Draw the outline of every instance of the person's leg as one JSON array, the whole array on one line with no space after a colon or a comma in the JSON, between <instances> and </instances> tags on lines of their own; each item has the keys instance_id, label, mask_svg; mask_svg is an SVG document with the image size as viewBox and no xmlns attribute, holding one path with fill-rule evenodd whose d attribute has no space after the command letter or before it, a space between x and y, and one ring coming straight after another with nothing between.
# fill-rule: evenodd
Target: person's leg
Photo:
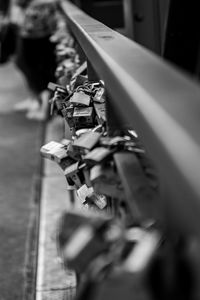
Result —
<instances>
[{"instance_id":1,"label":"person's leg","mask_svg":"<svg viewBox=\"0 0 200 300\"><path fill-rule=\"evenodd\" d=\"M28 111L26 115L27 118L30 119L41 120L46 120L48 116L47 113L48 115L49 108L48 110L49 104L49 102L50 94L48 90L44 90L39 94L40 104L37 108L38 109L30 110Z\"/></svg>"},{"instance_id":2,"label":"person's leg","mask_svg":"<svg viewBox=\"0 0 200 300\"><path fill-rule=\"evenodd\" d=\"M34 59L33 57L31 67L32 73L32 88L37 92L40 102L40 106L38 110L30 112L27 115L28 118L41 120L46 118L47 116L49 104L50 93L47 89L47 86L50 81L55 81L55 77L54 75L56 67L55 48L54 44L51 43L48 36L42 38L34 39L34 43L33 48L35 49L34 54Z\"/></svg>"},{"instance_id":3,"label":"person's leg","mask_svg":"<svg viewBox=\"0 0 200 300\"><path fill-rule=\"evenodd\" d=\"M19 37L17 52L16 63L17 67L21 70L25 77L31 92L31 97L23 102L18 104L15 108L18 110L28 110L27 118L32 119L44 120L47 116L48 106L48 102L50 94L47 88L48 83L55 80L54 75L56 65L55 50L55 46L50 41L48 36L40 38L25 38Z\"/></svg>"},{"instance_id":4,"label":"person's leg","mask_svg":"<svg viewBox=\"0 0 200 300\"><path fill-rule=\"evenodd\" d=\"M15 60L15 63L17 67L24 77L24 78L29 90L29 94L28 98L25 99L18 103L14 106L14 110L19 111L33 111L38 109L40 105L39 103L38 96L37 92L36 92L32 82L32 77L30 63L30 55L28 55L28 52L30 52L29 39L24 38L18 35L17 48Z\"/></svg>"}]
</instances>

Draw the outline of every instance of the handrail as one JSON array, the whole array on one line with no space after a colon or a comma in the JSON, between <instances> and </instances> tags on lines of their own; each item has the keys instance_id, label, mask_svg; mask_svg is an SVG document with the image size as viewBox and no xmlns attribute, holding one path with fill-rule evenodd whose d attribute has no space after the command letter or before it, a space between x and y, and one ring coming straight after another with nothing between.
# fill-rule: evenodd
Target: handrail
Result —
<instances>
[{"instance_id":1,"label":"handrail","mask_svg":"<svg viewBox=\"0 0 200 300\"><path fill-rule=\"evenodd\" d=\"M172 222L173 226L185 233L191 233L200 234L200 136L199 132L200 126L200 88L199 84L149 51L97 21L87 15L77 7L67 1L61 1L62 8L67 18L69 27L98 75L105 83L113 105L123 119L128 121L136 131L144 144L158 171L161 187L161 203L167 217L168 223Z\"/></svg>"}]
</instances>

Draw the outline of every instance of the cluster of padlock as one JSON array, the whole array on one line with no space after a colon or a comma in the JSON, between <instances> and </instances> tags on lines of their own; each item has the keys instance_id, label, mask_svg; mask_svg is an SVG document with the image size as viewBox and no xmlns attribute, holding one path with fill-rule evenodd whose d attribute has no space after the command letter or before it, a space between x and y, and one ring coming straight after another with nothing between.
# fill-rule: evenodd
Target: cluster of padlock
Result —
<instances>
[{"instance_id":1,"label":"cluster of padlock","mask_svg":"<svg viewBox=\"0 0 200 300\"><path fill-rule=\"evenodd\" d=\"M156 257L159 248L163 242L163 237L158 230L152 226L142 228L137 226L126 228L123 223L115 218L100 214L90 212L86 214L79 211L72 211L63 215L60 225L58 240L60 255L67 267L73 269L80 275L77 293L74 299L94 300L99 299L131 299L134 297L137 299L152 299L154 291L148 283L148 279L153 271L152 262Z\"/></svg>"},{"instance_id":2,"label":"cluster of padlock","mask_svg":"<svg viewBox=\"0 0 200 300\"><path fill-rule=\"evenodd\" d=\"M80 67L66 67L67 73L62 64L58 66L56 73L58 83L49 83L48 87L54 95L50 101L50 113L60 115L71 131L71 139L63 139L60 143L52 141L40 148L42 156L56 162L61 168L65 177L69 190L74 189L78 201L85 207L89 209L87 215L80 212L66 212L62 218L58 236L59 253L63 259L64 265L74 270L79 278L86 278L80 281L77 289L82 298L82 290L87 289L87 285L91 280L98 281L99 276L105 272L103 279L109 273L107 269L113 272L113 267L120 264L124 254L130 246L127 237L127 226L136 226L150 216L151 212L141 217L139 211L145 203L142 203L144 196L139 196L141 203L137 208L137 199L133 199L131 203L127 203L126 185L122 181L119 173L117 155L127 156L128 162L132 158L136 185L135 198L142 192L147 198L152 198L152 193L156 193L156 185L155 176L150 174L151 167L146 158L145 150L141 147L136 133L132 130L126 130L123 135L109 137L107 131L106 108L106 91L102 81L90 82L86 74L87 64L83 63ZM76 56L75 51L64 47L61 43L57 49L60 57L70 54L71 58L67 58L68 62ZM89 293L85 299L92 299ZM130 245L135 244L135 239Z\"/></svg>"},{"instance_id":3,"label":"cluster of padlock","mask_svg":"<svg viewBox=\"0 0 200 300\"><path fill-rule=\"evenodd\" d=\"M56 111L56 113L63 116L69 127L73 135L76 135L76 131L79 129L92 128L97 124L104 125L106 121L105 110L105 90L101 82L93 83L88 82L87 77L82 75L76 75L86 69L86 63L85 63L79 67L75 74L72 78L68 85L60 85L52 83L49 83L48 88L55 94L51 100L51 115Z\"/></svg>"},{"instance_id":4,"label":"cluster of padlock","mask_svg":"<svg viewBox=\"0 0 200 300\"><path fill-rule=\"evenodd\" d=\"M117 169L118 153L123 154L124 159L129 161L133 168L133 177L137 172L137 182L138 186L137 189L142 189L141 193L146 193L147 199L152 197L155 192L156 186L156 182L154 174L148 160L147 161L145 151L140 145L136 133L132 130L127 130L123 135L119 136L109 137L106 130L106 125L105 89L101 82L89 83L86 76L79 75L72 80L70 93L65 87L56 84L50 83L49 88L54 92L54 96L51 101L51 112L55 111L61 115L71 130L72 136L70 140L64 139L61 144L53 141L41 147L41 152L44 157L54 160L59 164L63 171L70 189L74 188L77 192L78 197L82 203L101 209L107 208L108 202L108 198L115 198L125 206L126 193ZM136 178L132 178L136 183ZM136 190L135 194L139 194Z\"/></svg>"},{"instance_id":5,"label":"cluster of padlock","mask_svg":"<svg viewBox=\"0 0 200 300\"><path fill-rule=\"evenodd\" d=\"M153 248L157 249L160 238L158 231L148 227L153 224L151 217L153 216L151 202L156 193L157 183L151 166L144 150L141 146L136 133L132 130L127 130L123 135L110 137L107 133L105 88L101 82L90 83L86 76L79 75L72 78L68 88L57 84L50 83L49 88L55 93L51 101L51 111L61 115L71 130L71 139L64 139L60 143L52 141L45 145L41 149L42 156L56 162L61 168L66 179L69 189L74 189L81 204L90 209L87 215L80 212L70 212L63 215L58 235L59 252L65 265L69 268L74 270L80 280L78 285L76 299L96 299L98 294L99 299L104 299L104 293L99 290L106 284L106 299L113 295L119 297L119 288L123 292L123 288L118 283L118 289L110 293L110 284L116 284L123 276L127 277L126 288L130 286L132 278L142 275L144 264L149 268L150 261L154 255ZM131 171L131 178L124 184L120 176L127 176L120 173L120 168L118 158L121 154L128 163ZM127 185L135 185L135 195L131 195L131 202L127 201ZM130 270L129 262L132 258L135 262L139 257L140 261L139 265ZM145 248L147 252L142 260L139 256Z\"/></svg>"},{"instance_id":6,"label":"cluster of padlock","mask_svg":"<svg viewBox=\"0 0 200 300\"><path fill-rule=\"evenodd\" d=\"M66 23L62 16L62 14L60 14L57 26L57 29L51 37L51 42L55 44L55 52L57 64L57 69L56 67L55 75L57 82L64 86L68 85L76 69L78 68L79 64L79 57L76 50L75 51L74 41L66 25Z\"/></svg>"},{"instance_id":7,"label":"cluster of padlock","mask_svg":"<svg viewBox=\"0 0 200 300\"><path fill-rule=\"evenodd\" d=\"M72 46L73 42L69 38L57 46L58 56L57 83L49 83L48 88L52 91L53 96L50 102L52 115L57 114L61 116L71 132L71 138L58 142L52 141L41 147L41 153L43 157L55 161L61 168L66 179L68 188L76 193L77 199L86 210L73 210L63 214L58 231L58 245L59 253L65 266L75 271L79 279L75 299L79 300L130 299L190 299L188 296L191 290L191 286L183 287L186 277L189 282L191 278L186 261L181 255L177 259L177 253L183 254L183 249L177 241L170 241L166 238L163 227L158 192L158 182L155 170L135 131L131 128L121 131L120 135L109 136L107 129L106 94L104 83L100 80L96 82L89 82L87 75L87 66L86 62L79 66L76 50Z\"/></svg>"},{"instance_id":8,"label":"cluster of padlock","mask_svg":"<svg viewBox=\"0 0 200 300\"><path fill-rule=\"evenodd\" d=\"M108 215L91 212L84 213L81 210L65 213L61 219L58 237L59 253L66 267L74 270L78 275L78 285L74 300L107 300L114 299L118 300L129 299L147 300L170 299L199 299L191 297L193 292L193 279L192 269L185 251L184 242L168 240L164 232L157 223L150 223L145 225L131 226L127 227L115 217L109 217Z\"/></svg>"}]
</instances>

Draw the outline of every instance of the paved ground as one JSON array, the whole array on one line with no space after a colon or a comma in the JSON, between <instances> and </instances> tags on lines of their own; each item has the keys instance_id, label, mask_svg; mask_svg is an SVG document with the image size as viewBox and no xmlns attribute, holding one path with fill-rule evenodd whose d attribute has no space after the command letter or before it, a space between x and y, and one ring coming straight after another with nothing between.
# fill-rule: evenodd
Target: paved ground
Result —
<instances>
[{"instance_id":1,"label":"paved ground","mask_svg":"<svg viewBox=\"0 0 200 300\"><path fill-rule=\"evenodd\" d=\"M42 177L41 210L40 208L40 220L38 261L36 291L36 300L71 300L74 294L76 283L75 276L73 272L69 270L64 270L62 263L59 259L56 242L58 223L63 212L71 208L68 191L66 189L66 180L60 167L54 162L44 159L44 167ZM45 142L53 141L60 141L63 137L63 122L61 118L54 118L50 123L49 121L46 132Z\"/></svg>"},{"instance_id":2,"label":"paved ground","mask_svg":"<svg viewBox=\"0 0 200 300\"><path fill-rule=\"evenodd\" d=\"M63 126L62 119L55 118L46 124L40 122L28 121L23 113L17 113L13 111L14 104L26 97L28 92L21 74L15 69L13 63L0 67L0 245L0 300L71 300L75 290L76 280L73 272L64 270L58 256L56 245L56 232L57 224L64 210L70 209L69 195L66 189L66 181L60 168L50 161L43 161L40 157L39 149L41 145L52 140L60 141L63 137Z\"/></svg>"},{"instance_id":3,"label":"paved ground","mask_svg":"<svg viewBox=\"0 0 200 300\"><path fill-rule=\"evenodd\" d=\"M23 114L13 112L13 105L28 95L28 91L25 85L22 77L15 69L12 63L7 64L9 65L0 66L0 245L0 300L23 300L24 289L30 289L33 282L34 275L32 266L36 261L36 251L35 236L37 229L37 221L39 205L40 179L40 157L38 151L42 142L44 125L40 122L28 121Z\"/></svg>"}]
</instances>

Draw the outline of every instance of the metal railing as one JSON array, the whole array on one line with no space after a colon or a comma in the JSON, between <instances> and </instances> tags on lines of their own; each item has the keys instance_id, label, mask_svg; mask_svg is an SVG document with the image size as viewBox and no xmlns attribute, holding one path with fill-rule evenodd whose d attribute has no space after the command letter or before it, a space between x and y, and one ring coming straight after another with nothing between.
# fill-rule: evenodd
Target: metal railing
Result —
<instances>
[{"instance_id":1,"label":"metal railing","mask_svg":"<svg viewBox=\"0 0 200 300\"><path fill-rule=\"evenodd\" d=\"M108 126L114 126L122 127L128 122L136 131L154 163L159 175L160 187L160 206L166 225L183 233L200 234L200 105L200 85L188 76L137 44L90 17L77 7L67 1L63 0L61 4L63 11L66 16L69 28L79 45L83 50L88 61L88 68L89 80L98 78L104 81L109 95L108 114Z\"/></svg>"}]
</instances>

